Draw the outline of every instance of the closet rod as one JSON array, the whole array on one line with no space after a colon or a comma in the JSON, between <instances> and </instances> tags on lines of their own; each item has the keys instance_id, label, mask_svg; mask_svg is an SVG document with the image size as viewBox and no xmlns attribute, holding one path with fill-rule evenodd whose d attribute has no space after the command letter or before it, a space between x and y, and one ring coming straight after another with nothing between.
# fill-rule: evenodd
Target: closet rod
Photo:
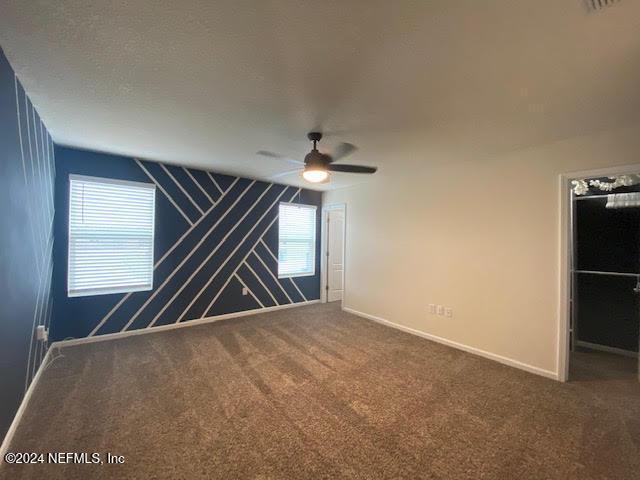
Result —
<instances>
[{"instance_id":1,"label":"closet rod","mask_svg":"<svg viewBox=\"0 0 640 480\"><path fill-rule=\"evenodd\" d=\"M621 272L594 271L586 270L574 270L574 273L589 274L600 275L621 276L632 277L636 277L634 278L640 277L640 274Z\"/></svg>"},{"instance_id":2,"label":"closet rod","mask_svg":"<svg viewBox=\"0 0 640 480\"><path fill-rule=\"evenodd\" d=\"M577 196L573 196L574 200L578 200L595 199L607 199L607 195L610 195L608 194L603 194L601 195L597 195Z\"/></svg>"}]
</instances>

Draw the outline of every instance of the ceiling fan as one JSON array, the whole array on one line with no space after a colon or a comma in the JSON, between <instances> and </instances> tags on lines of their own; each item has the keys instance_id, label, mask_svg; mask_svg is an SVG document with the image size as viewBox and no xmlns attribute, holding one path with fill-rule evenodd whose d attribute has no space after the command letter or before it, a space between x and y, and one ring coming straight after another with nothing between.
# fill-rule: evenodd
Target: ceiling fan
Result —
<instances>
[{"instance_id":1,"label":"ceiling fan","mask_svg":"<svg viewBox=\"0 0 640 480\"><path fill-rule=\"evenodd\" d=\"M326 183L329 179L329 172L338 172L368 174L372 174L376 172L378 168L358 165L336 164L335 162L347 156L357 150L357 147L348 143L341 143L337 148L334 154L331 155L318 151L317 144L322 138L322 133L318 132L311 132L307 134L308 139L313 142L313 149L305 157L304 162L291 159L281 155L265 151L259 151L258 154L264 156L283 159L291 163L295 163L303 166L302 173L302 177L306 180L313 183ZM269 178L273 179L288 175L292 173L300 171L300 167L296 169L280 173Z\"/></svg>"}]
</instances>

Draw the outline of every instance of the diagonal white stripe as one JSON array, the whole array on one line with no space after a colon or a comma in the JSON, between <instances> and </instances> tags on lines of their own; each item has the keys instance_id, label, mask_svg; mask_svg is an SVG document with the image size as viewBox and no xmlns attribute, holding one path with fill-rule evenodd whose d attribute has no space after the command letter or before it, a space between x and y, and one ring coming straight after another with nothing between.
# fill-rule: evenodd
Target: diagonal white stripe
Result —
<instances>
[{"instance_id":1,"label":"diagonal white stripe","mask_svg":"<svg viewBox=\"0 0 640 480\"><path fill-rule=\"evenodd\" d=\"M210 213L214 206L213 206L205 212L204 216L197 220L174 244L156 263L155 268L161 264L173 251L193 229L197 227L206 217ZM220 198L218 203L224 199L224 198L231 189L239 180L239 178L236 178L229 189ZM245 191L251 186L250 184ZM229 208L233 208L234 204Z\"/></svg>"},{"instance_id":2,"label":"diagonal white stripe","mask_svg":"<svg viewBox=\"0 0 640 480\"><path fill-rule=\"evenodd\" d=\"M265 241L261 238L260 240L267 251L276 262L277 263L278 263L278 259L268 246ZM308 301L306 297L302 292L294 281L292 277L287 277L288 279L296 289L301 296L304 300L304 301Z\"/></svg>"},{"instance_id":3,"label":"diagonal white stripe","mask_svg":"<svg viewBox=\"0 0 640 480\"><path fill-rule=\"evenodd\" d=\"M264 305L259 299L247 285L241 278L238 273L237 275L236 273L235 278L241 283L243 287L247 289L247 290L258 304L263 308L265 307ZM232 275L227 281L222 289L226 288L227 285L233 277Z\"/></svg>"},{"instance_id":4,"label":"diagonal white stripe","mask_svg":"<svg viewBox=\"0 0 640 480\"><path fill-rule=\"evenodd\" d=\"M305 300L303 301L308 301L307 297L306 297L295 282L293 278L289 277L289 279L298 292L302 297Z\"/></svg>"},{"instance_id":5,"label":"diagonal white stripe","mask_svg":"<svg viewBox=\"0 0 640 480\"><path fill-rule=\"evenodd\" d=\"M44 196L46 201L47 209L47 213L51 213L53 206L50 202L49 193L49 184L47 178L48 164L48 160L46 157L43 136L44 138L43 131L44 127L41 118L38 124L38 128L40 139L40 143L39 143L42 156L43 183L43 187L42 191L47 193Z\"/></svg>"},{"instance_id":6,"label":"diagonal white stripe","mask_svg":"<svg viewBox=\"0 0 640 480\"><path fill-rule=\"evenodd\" d=\"M213 209L215 205L213 205L208 209L207 209L201 217L186 230L183 234L172 246L168 251L164 253L162 257L154 264L154 269L162 263L166 259L188 234L192 232L202 221L206 219L208 215Z\"/></svg>"},{"instance_id":7,"label":"diagonal white stripe","mask_svg":"<svg viewBox=\"0 0 640 480\"><path fill-rule=\"evenodd\" d=\"M88 337L94 336L96 333L104 324L119 308L132 294L131 292L125 295L103 318L93 330L89 333Z\"/></svg>"},{"instance_id":8,"label":"diagonal white stripe","mask_svg":"<svg viewBox=\"0 0 640 480\"><path fill-rule=\"evenodd\" d=\"M32 210L32 206L31 195L27 195L28 213L28 221L32 236L35 264L40 276L44 267L44 257L38 254L38 249L39 251L34 225L34 220ZM17 118L21 157L22 163L25 188L28 192L29 188L24 152L21 120L18 87L18 81L17 76L14 75L15 83L16 107Z\"/></svg>"},{"instance_id":9,"label":"diagonal white stripe","mask_svg":"<svg viewBox=\"0 0 640 480\"><path fill-rule=\"evenodd\" d=\"M190 201L199 212L204 216L204 212L191 196L171 173L164 164L160 163L159 165L178 187L182 192Z\"/></svg>"},{"instance_id":10,"label":"diagonal white stripe","mask_svg":"<svg viewBox=\"0 0 640 480\"><path fill-rule=\"evenodd\" d=\"M236 274L240 267L246 260L257 244L262 237L271 227L275 222L279 215L276 215L266 228L265 228L260 236L259 240L256 241L251 248L231 274L230 276ZM220 289L203 313L200 318L203 318L205 314L209 311L211 307L215 302L218 298L222 292ZM211 277L211 278L208 284L204 287L198 295L211 283L215 275ZM290 202L295 196L295 195L299 193L301 189L297 189L299 190L292 196ZM186 309L181 318L182 318L187 311ZM228 261L230 257L228 257L227 260Z\"/></svg>"},{"instance_id":11,"label":"diagonal white stripe","mask_svg":"<svg viewBox=\"0 0 640 480\"><path fill-rule=\"evenodd\" d=\"M244 214L236 224L226 234L220 241L216 247L212 250L206 258L190 276L187 280L158 313L147 327L148 328L154 325L155 323L161 315L175 299L182 292L195 276L206 264L223 244L226 240L239 226L242 222L257 205L266 194L273 186L273 184L269 184L269 185L249 209ZM185 312L193 305L202 292L203 290L200 291L190 304L186 307ZM260 218L252 227L248 235L255 229L257 225L262 219L266 213ZM243 238L232 254L238 249L244 240ZM280 198L286 189L277 197L276 201ZM180 319L184 314L180 317L179 317L176 323L180 321ZM212 279L220 269L210 278ZM229 260L227 259L220 268ZM273 204L272 204L267 211L272 208Z\"/></svg>"},{"instance_id":12,"label":"diagonal white stripe","mask_svg":"<svg viewBox=\"0 0 640 480\"><path fill-rule=\"evenodd\" d=\"M18 130L20 143L20 149L22 158L22 162L23 172L25 184L27 184L27 180L26 165L24 159L24 153L22 133L21 119L19 102L18 81L17 76L14 76L15 84L16 111L17 115L18 126Z\"/></svg>"},{"instance_id":13,"label":"diagonal white stripe","mask_svg":"<svg viewBox=\"0 0 640 480\"><path fill-rule=\"evenodd\" d=\"M172 204L187 221L191 226L193 223L191 220L182 210L160 184L142 164L136 157L134 160L152 181L161 191Z\"/></svg>"},{"instance_id":14,"label":"diagonal white stripe","mask_svg":"<svg viewBox=\"0 0 640 480\"><path fill-rule=\"evenodd\" d=\"M185 309L180 317L176 321L175 323L179 323L192 306L208 287L216 276L229 261L232 257L243 244L246 239L250 236L255 229L273 207L282 197L289 187L287 187L282 191L274 201L255 223L249 231L225 260L202 288ZM274 184L269 184L268 191ZM210 258L215 251L207 258L206 262ZM237 273L237 268L235 269L233 273ZM200 268L204 267L204 263L199 267ZM206 312L211 307L207 307Z\"/></svg>"},{"instance_id":15,"label":"diagonal white stripe","mask_svg":"<svg viewBox=\"0 0 640 480\"><path fill-rule=\"evenodd\" d=\"M153 293L134 315L125 326L122 331L126 330L137 317L173 277L193 254L197 253L197 250L213 231L242 198L245 194L256 182L255 179L236 200L229 210L226 211L203 237L189 254L185 258ZM266 189L257 201L259 201L268 189ZM232 228L234 229L238 226L239 222ZM218 249L220 245L219 243L214 252ZM181 290L187 285L184 283ZM245 218L243 217L240 221Z\"/></svg>"},{"instance_id":16,"label":"diagonal white stripe","mask_svg":"<svg viewBox=\"0 0 640 480\"><path fill-rule=\"evenodd\" d=\"M40 178L41 185L43 181L42 174L39 145L38 140L38 135L36 121L35 117L36 113L32 103L31 105L31 119L33 127L33 133L35 145L36 158L38 167L37 171Z\"/></svg>"},{"instance_id":17,"label":"diagonal white stripe","mask_svg":"<svg viewBox=\"0 0 640 480\"><path fill-rule=\"evenodd\" d=\"M264 283L263 281L258 275L248 262L244 261L246 262L243 262L244 266L246 266L256 278L260 284L262 286L272 299L276 305L280 305L273 294L270 290Z\"/></svg>"},{"instance_id":18,"label":"diagonal white stripe","mask_svg":"<svg viewBox=\"0 0 640 480\"><path fill-rule=\"evenodd\" d=\"M52 177L55 181L56 174L55 155L55 148L52 137L50 136L49 135L49 140L51 147L52 156L51 160L52 170Z\"/></svg>"},{"instance_id":19,"label":"diagonal white stripe","mask_svg":"<svg viewBox=\"0 0 640 480\"><path fill-rule=\"evenodd\" d=\"M34 336L39 314L40 306L40 298L43 293L43 289L44 285L42 281L46 279L46 276L43 271L40 276L38 283L38 288L32 324L31 334L29 348L28 359L26 371L25 386L25 391L28 387L30 378L32 352L33 350ZM50 261L51 263L52 256L50 256L48 260L47 267L47 271Z\"/></svg>"},{"instance_id":20,"label":"diagonal white stripe","mask_svg":"<svg viewBox=\"0 0 640 480\"><path fill-rule=\"evenodd\" d=\"M208 199L214 206L216 203L208 193L202 186L193 176L187 168L183 167L182 168L185 172L199 189Z\"/></svg>"},{"instance_id":21,"label":"diagonal white stripe","mask_svg":"<svg viewBox=\"0 0 640 480\"><path fill-rule=\"evenodd\" d=\"M37 113L32 102L31 115L33 123L33 128L35 144L35 149L37 154L38 170L39 183L38 186L38 191L43 192L46 188L44 174L44 159L41 158L41 138L41 134L36 118ZM40 199L42 219L44 223L43 227L46 227L46 212L50 212L51 206L49 205L48 196L40 194L38 197Z\"/></svg>"},{"instance_id":22,"label":"diagonal white stripe","mask_svg":"<svg viewBox=\"0 0 640 480\"><path fill-rule=\"evenodd\" d=\"M30 163L32 178L35 178L35 172L33 158L33 151L31 141L31 130L29 116L29 110L28 99L25 91L25 115L27 130L27 135L29 146L29 153Z\"/></svg>"},{"instance_id":23,"label":"diagonal white stripe","mask_svg":"<svg viewBox=\"0 0 640 480\"><path fill-rule=\"evenodd\" d=\"M177 271L182 266L201 244L211 232L227 215L245 195L253 185L256 182L254 181L249 184L232 204L221 216L218 220L190 253L178 266L171 275L172 277ZM132 294L133 293L127 293L105 316L92 331L88 336L94 336L96 333ZM198 224L206 218L206 214L202 217L193 225L183 235L171 248L169 251L164 254L162 258L158 261L154 267L154 271ZM237 177L224 195L226 195L239 180ZM123 331L131 324L133 320L130 320L121 331ZM164 287L164 283L159 287L160 288ZM137 316L140 312L139 310L136 314ZM145 304L142 308L146 307L146 302Z\"/></svg>"},{"instance_id":24,"label":"diagonal white stripe","mask_svg":"<svg viewBox=\"0 0 640 480\"><path fill-rule=\"evenodd\" d=\"M29 147L29 155L31 174L31 181L32 185L30 190L34 190L36 176L35 163L33 157L33 151L31 137L31 123L29 111L29 101L25 91L25 117L27 129L27 136ZM32 200L32 205L30 209L32 216L34 228L34 231L37 230L41 237L43 226L40 221L41 215L41 209L37 208L36 201ZM43 255L41 261L44 266L45 260ZM41 238L41 245L45 243L45 239ZM41 271L45 267L41 266Z\"/></svg>"},{"instance_id":25,"label":"diagonal white stripe","mask_svg":"<svg viewBox=\"0 0 640 480\"><path fill-rule=\"evenodd\" d=\"M207 174L213 183L220 192L222 195L224 192L215 179L211 173L207 171Z\"/></svg>"},{"instance_id":26,"label":"diagonal white stripe","mask_svg":"<svg viewBox=\"0 0 640 480\"><path fill-rule=\"evenodd\" d=\"M39 179L37 186L38 195L37 195L40 205L38 209L41 217L41 227L43 231L42 245L45 250L43 253L43 259L46 255L47 242L49 237L49 233L47 229L48 223L47 213L51 213L52 206L49 206L48 196L41 193L48 189L45 184L44 171L44 159L41 158L41 138L39 141L38 137L41 136L36 118L37 113L32 102L31 105L31 116L33 123L33 133L34 137L37 162L37 171Z\"/></svg>"},{"instance_id":27,"label":"diagonal white stripe","mask_svg":"<svg viewBox=\"0 0 640 480\"><path fill-rule=\"evenodd\" d=\"M47 331L49 331L49 328L53 314L53 295L50 295L50 305L48 314L46 319L45 320L45 326Z\"/></svg>"},{"instance_id":28,"label":"diagonal white stripe","mask_svg":"<svg viewBox=\"0 0 640 480\"><path fill-rule=\"evenodd\" d=\"M260 241L263 245L267 251L269 253L276 263L278 263L278 259L275 255L270 249L266 243L266 241L265 243L262 237L260 240Z\"/></svg>"},{"instance_id":29,"label":"diagonal white stripe","mask_svg":"<svg viewBox=\"0 0 640 480\"><path fill-rule=\"evenodd\" d=\"M286 296L290 303L294 303L293 301L284 288L278 278L276 278L276 277L271 270L257 253L254 247L253 252L253 253L263 266L268 272L278 286L285 295Z\"/></svg>"},{"instance_id":30,"label":"diagonal white stripe","mask_svg":"<svg viewBox=\"0 0 640 480\"><path fill-rule=\"evenodd\" d=\"M161 258L154 264L154 271L182 241L186 236L204 220L214 207L213 206L207 210L203 216L199 218L197 222L189 227L185 232ZM132 294L132 292L129 292L107 313L90 333L88 336L93 336Z\"/></svg>"},{"instance_id":31,"label":"diagonal white stripe","mask_svg":"<svg viewBox=\"0 0 640 480\"><path fill-rule=\"evenodd\" d=\"M53 190L54 186L50 169L50 161L48 148L47 135L46 127L44 123L41 118L40 122L42 135L42 141L43 153L45 160L45 172L48 179L46 187L47 197L51 205L51 208L49 212L51 216L54 212L53 195Z\"/></svg>"},{"instance_id":32,"label":"diagonal white stripe","mask_svg":"<svg viewBox=\"0 0 640 480\"><path fill-rule=\"evenodd\" d=\"M46 324L46 317L50 301L51 293L50 293L52 277L52 258L45 276L45 281L44 288L41 300L41 304L36 325L38 326ZM36 339L35 350L31 370L31 380L35 375L39 364L38 359L42 357L44 348L44 342Z\"/></svg>"}]
</instances>

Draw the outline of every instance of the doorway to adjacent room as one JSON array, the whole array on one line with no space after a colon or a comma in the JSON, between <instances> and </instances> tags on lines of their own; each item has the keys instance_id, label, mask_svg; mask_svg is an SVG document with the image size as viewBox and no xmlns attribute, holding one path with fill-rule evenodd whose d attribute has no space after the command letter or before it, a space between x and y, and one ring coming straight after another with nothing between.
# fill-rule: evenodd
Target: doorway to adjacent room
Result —
<instances>
[{"instance_id":1,"label":"doorway to adjacent room","mask_svg":"<svg viewBox=\"0 0 640 480\"><path fill-rule=\"evenodd\" d=\"M342 301L344 296L345 246L346 204L339 204L337 205L330 205L323 208L322 223L323 238L322 245L322 266L321 270L322 286L322 300L325 302L331 302Z\"/></svg>"}]
</instances>

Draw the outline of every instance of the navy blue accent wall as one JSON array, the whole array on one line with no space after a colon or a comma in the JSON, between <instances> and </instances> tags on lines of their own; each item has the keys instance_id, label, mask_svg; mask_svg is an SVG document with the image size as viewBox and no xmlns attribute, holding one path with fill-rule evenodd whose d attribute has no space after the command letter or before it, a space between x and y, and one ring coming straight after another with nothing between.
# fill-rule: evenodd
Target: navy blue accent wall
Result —
<instances>
[{"instance_id":1,"label":"navy blue accent wall","mask_svg":"<svg viewBox=\"0 0 640 480\"><path fill-rule=\"evenodd\" d=\"M58 340L107 334L164 325L207 317L319 299L320 295L320 244L316 250L316 275L291 279L277 279L278 223L278 203L288 201L318 206L316 238L320 239L320 221L321 193L314 191L162 164L120 156L56 146L56 205L54 257L54 287L55 309L51 338ZM157 185L156 202L154 287L153 291L67 298L68 198L68 176L75 174L153 183ZM247 295L243 295L243 288L247 288Z\"/></svg>"},{"instance_id":2,"label":"navy blue accent wall","mask_svg":"<svg viewBox=\"0 0 640 480\"><path fill-rule=\"evenodd\" d=\"M53 158L54 150L51 137L0 48L0 215L2 223L0 230L0 289L2 296L0 309L0 440L4 436L30 383L45 354L47 345L35 338L36 325L49 325L52 310L51 281L52 258L53 180L55 174Z\"/></svg>"}]
</instances>

